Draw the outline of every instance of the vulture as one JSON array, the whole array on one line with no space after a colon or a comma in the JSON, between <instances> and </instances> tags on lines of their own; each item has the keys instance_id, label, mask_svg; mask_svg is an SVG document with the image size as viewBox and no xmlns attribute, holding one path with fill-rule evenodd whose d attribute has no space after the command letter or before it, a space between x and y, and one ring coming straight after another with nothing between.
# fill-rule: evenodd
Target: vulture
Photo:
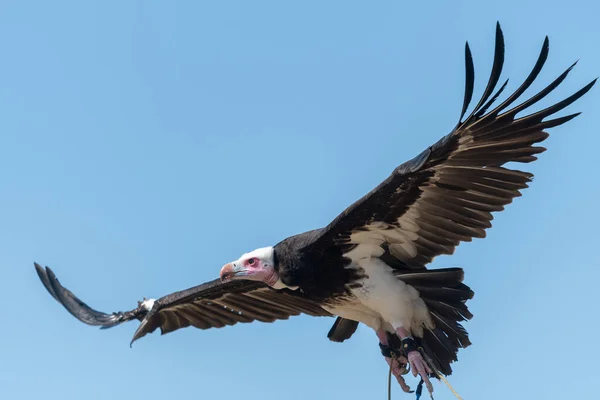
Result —
<instances>
[{"instance_id":1,"label":"vulture","mask_svg":"<svg viewBox=\"0 0 600 400\"><path fill-rule=\"evenodd\" d=\"M378 338L381 352L402 389L411 390L403 379L409 370L432 392L431 379L450 375L459 350L472 344L462 322L473 318L466 304L475 294L464 282L463 268L426 268L436 256L452 254L461 242L484 237L495 213L503 210L532 180L533 174L506 165L510 163L531 163L546 149L538 145L549 137L547 130L572 120L578 113L561 116L554 115L573 103L591 89L596 79L565 99L535 112L529 110L562 83L575 64L538 92L523 100L519 100L536 79L547 59L549 48L548 36L530 73L513 93L499 100L509 80L498 86L504 61L504 39L500 25L496 24L494 57L489 79L480 99L467 115L474 91L474 66L468 42L465 47L465 90L461 113L456 126L447 134L412 159L396 167L386 179L335 217L326 226L286 238L274 245L253 250L224 265L214 280L156 299L143 299L134 309L108 314L93 309L60 283L52 270L34 263L39 278L49 294L77 319L86 324L109 328L133 320L140 321L131 343L158 329L164 334L191 326L201 329L220 328L240 323L271 322L302 314L337 318L327 336L332 341L341 342L351 337L361 323L372 329Z\"/></svg>"}]
</instances>

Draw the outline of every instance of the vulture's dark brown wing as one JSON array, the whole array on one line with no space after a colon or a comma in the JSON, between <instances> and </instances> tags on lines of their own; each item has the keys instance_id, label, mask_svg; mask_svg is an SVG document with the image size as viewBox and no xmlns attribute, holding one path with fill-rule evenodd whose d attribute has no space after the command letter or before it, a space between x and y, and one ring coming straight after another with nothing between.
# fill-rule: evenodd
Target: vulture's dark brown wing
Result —
<instances>
[{"instance_id":1,"label":"vulture's dark brown wing","mask_svg":"<svg viewBox=\"0 0 600 400\"><path fill-rule=\"evenodd\" d=\"M549 136L545 129L556 127L574 118L578 113L560 117L552 117L585 94L594 85L595 80L565 99L540 111L528 113L517 118L517 114L524 112L551 92L564 80L574 65L569 68L545 88L522 103L515 105L516 101L536 79L548 56L549 44L546 36L539 58L530 74L516 91L499 104L494 104L507 84L505 82L496 92L504 60L504 41L502 32L498 23L496 31L495 55L490 78L481 99L470 115L463 119L473 94L474 70L470 48L466 44L466 87L461 116L457 125L452 131L413 159L397 167L388 178L373 190L350 206L321 231L321 235L305 247L305 251L319 251L331 245L341 246L348 250L360 244L374 245L390 265L422 267L431 261L436 255L452 254L460 242L485 237L485 230L491 226L492 212L500 211L526 188L534 175L505 166L510 162L528 163L536 160L536 154L542 153L546 149L535 145Z\"/></svg>"},{"instance_id":2,"label":"vulture's dark brown wing","mask_svg":"<svg viewBox=\"0 0 600 400\"><path fill-rule=\"evenodd\" d=\"M337 317L334 323L327 336L331 341L336 342L342 342L350 338L354 334L358 327L358 322L353 320Z\"/></svg>"},{"instance_id":3,"label":"vulture's dark brown wing","mask_svg":"<svg viewBox=\"0 0 600 400\"><path fill-rule=\"evenodd\" d=\"M160 328L162 335L191 325L200 329L219 328L241 322L272 322L285 319L302 313L313 316L332 316L315 302L306 299L300 294L288 289L276 290L261 282L247 281L232 281L224 283L217 279L189 289L173 293L154 301L152 308L148 310L142 302L138 302L138 307L130 311L107 314L94 310L61 285L51 269L47 267L45 269L36 263L35 268L43 284L51 295L79 320L87 324L106 328L135 319L142 321L135 333L132 342Z\"/></svg>"},{"instance_id":4,"label":"vulture's dark brown wing","mask_svg":"<svg viewBox=\"0 0 600 400\"><path fill-rule=\"evenodd\" d=\"M160 327L162 335L184 327L193 326L200 329L219 328L240 322L245 323L256 321L265 322L273 322L277 320L283 320L302 313L313 316L333 316L314 302L306 299L300 294L288 289L278 290L273 289L261 282L238 280L222 283L218 278L198 286L162 297L155 302L153 308L143 320L134 335L131 343Z\"/></svg>"}]
</instances>

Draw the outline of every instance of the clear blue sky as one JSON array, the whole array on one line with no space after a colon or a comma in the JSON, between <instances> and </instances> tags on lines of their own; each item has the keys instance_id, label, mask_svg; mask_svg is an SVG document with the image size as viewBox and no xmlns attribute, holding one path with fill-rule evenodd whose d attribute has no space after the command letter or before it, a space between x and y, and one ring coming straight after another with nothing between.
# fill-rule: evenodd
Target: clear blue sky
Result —
<instances>
[{"instance_id":1,"label":"clear blue sky","mask_svg":"<svg viewBox=\"0 0 600 400\"><path fill-rule=\"evenodd\" d=\"M562 87L539 106L562 99L600 74L598 5L591 1L556 2L519 0L487 5L476 2L435 2L281 1L77 2L2 2L0 16L0 260L3 312L0 333L0 397L8 399L124 399L207 398L230 399L385 399L387 371L373 332L363 327L345 344L330 343L325 336L333 320L301 317L273 324L246 324L218 330L185 329L163 336L155 333L128 347L136 322L104 332L76 321L49 296L34 273L33 260L52 267L61 281L92 306L107 312L130 308L143 296L156 297L215 278L221 266L244 252L328 223L336 214L454 126L462 106L465 39L471 43L475 59L477 96L481 93L492 62L495 20L501 21L507 44L505 73L512 89L530 72L546 33L550 36L550 58L535 88L539 89L579 58L580 63ZM598 168L600 88L596 88L565 112L583 111L583 116L553 131L541 160L527 167L537 175L530 189L496 218L487 238L461 245L454 256L436 258L433 267L463 266L476 295L469 304L476 317L466 325L474 345L460 353L450 380L465 399L546 398L589 398L598 351L600 261L597 205L600 195ZM454 398L442 383L435 383L438 400ZM394 399L413 399L394 386Z\"/></svg>"}]
</instances>

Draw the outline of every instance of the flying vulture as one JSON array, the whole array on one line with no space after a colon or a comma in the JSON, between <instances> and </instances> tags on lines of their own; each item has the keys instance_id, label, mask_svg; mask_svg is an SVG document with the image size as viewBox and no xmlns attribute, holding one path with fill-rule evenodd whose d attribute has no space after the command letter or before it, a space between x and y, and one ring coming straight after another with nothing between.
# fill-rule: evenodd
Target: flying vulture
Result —
<instances>
[{"instance_id":1,"label":"flying vulture","mask_svg":"<svg viewBox=\"0 0 600 400\"><path fill-rule=\"evenodd\" d=\"M217 279L158 299L139 301L137 307L129 311L108 314L94 310L60 284L52 270L35 264L38 275L48 292L74 316L84 323L107 328L136 319L141 321L132 342L159 328L162 335L189 326L206 329L256 321L271 322L301 314L338 317L327 335L330 340L341 342L351 337L360 322L376 331L382 353L404 391L410 390L403 379L410 365L414 377L418 374L431 393L433 389L428 378L452 374L451 363L457 360L458 350L472 344L461 322L473 318L465 303L475 294L463 281L464 275L462 268L426 269L427 265L438 255L452 254L460 242L485 237L495 212L500 211L526 188L534 175L505 165L510 162L529 163L546 149L537 145L549 136L546 130L571 121L578 113L558 117L554 115L580 98L595 84L595 80L567 98L537 112L528 110L562 83L574 64L538 93L521 102L516 102L536 79L548 56L549 44L547 36L532 71L518 88L503 101L498 100L508 81L497 89L504 60L504 40L501 28L497 23L493 66L487 86L472 112L466 115L474 90L474 67L468 43L465 48L466 75L465 94L459 121L451 132L410 160L400 165L378 186L344 210L326 226L286 238L275 245L254 250L223 266Z\"/></svg>"}]
</instances>

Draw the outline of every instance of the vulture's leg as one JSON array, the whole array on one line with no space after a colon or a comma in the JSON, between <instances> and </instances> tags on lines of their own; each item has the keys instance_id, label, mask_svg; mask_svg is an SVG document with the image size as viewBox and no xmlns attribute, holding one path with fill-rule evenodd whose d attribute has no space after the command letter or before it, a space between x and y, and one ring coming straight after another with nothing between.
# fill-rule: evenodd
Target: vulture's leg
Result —
<instances>
[{"instance_id":1,"label":"vulture's leg","mask_svg":"<svg viewBox=\"0 0 600 400\"><path fill-rule=\"evenodd\" d=\"M407 355L413 375L416 377L418 373L424 382L430 394L433 392L433 387L427 375L433 372L427 364L418 350L414 341L408 332L402 327L396 329L398 335L402 341L403 346L409 346L409 350ZM414 349L410 350L410 346L414 347Z\"/></svg>"},{"instance_id":2,"label":"vulture's leg","mask_svg":"<svg viewBox=\"0 0 600 400\"><path fill-rule=\"evenodd\" d=\"M402 356L392 358L392 357L385 356L385 352L384 354L386 362L392 369L392 373L397 380L399 384L404 392L410 392L410 387L406 383L402 375L406 372L405 368L407 363L407 359ZM377 336L380 342L380 346L383 345L382 351L383 352L383 348L387 348L387 352L389 353L389 343L386 330L382 329L376 330Z\"/></svg>"}]
</instances>

